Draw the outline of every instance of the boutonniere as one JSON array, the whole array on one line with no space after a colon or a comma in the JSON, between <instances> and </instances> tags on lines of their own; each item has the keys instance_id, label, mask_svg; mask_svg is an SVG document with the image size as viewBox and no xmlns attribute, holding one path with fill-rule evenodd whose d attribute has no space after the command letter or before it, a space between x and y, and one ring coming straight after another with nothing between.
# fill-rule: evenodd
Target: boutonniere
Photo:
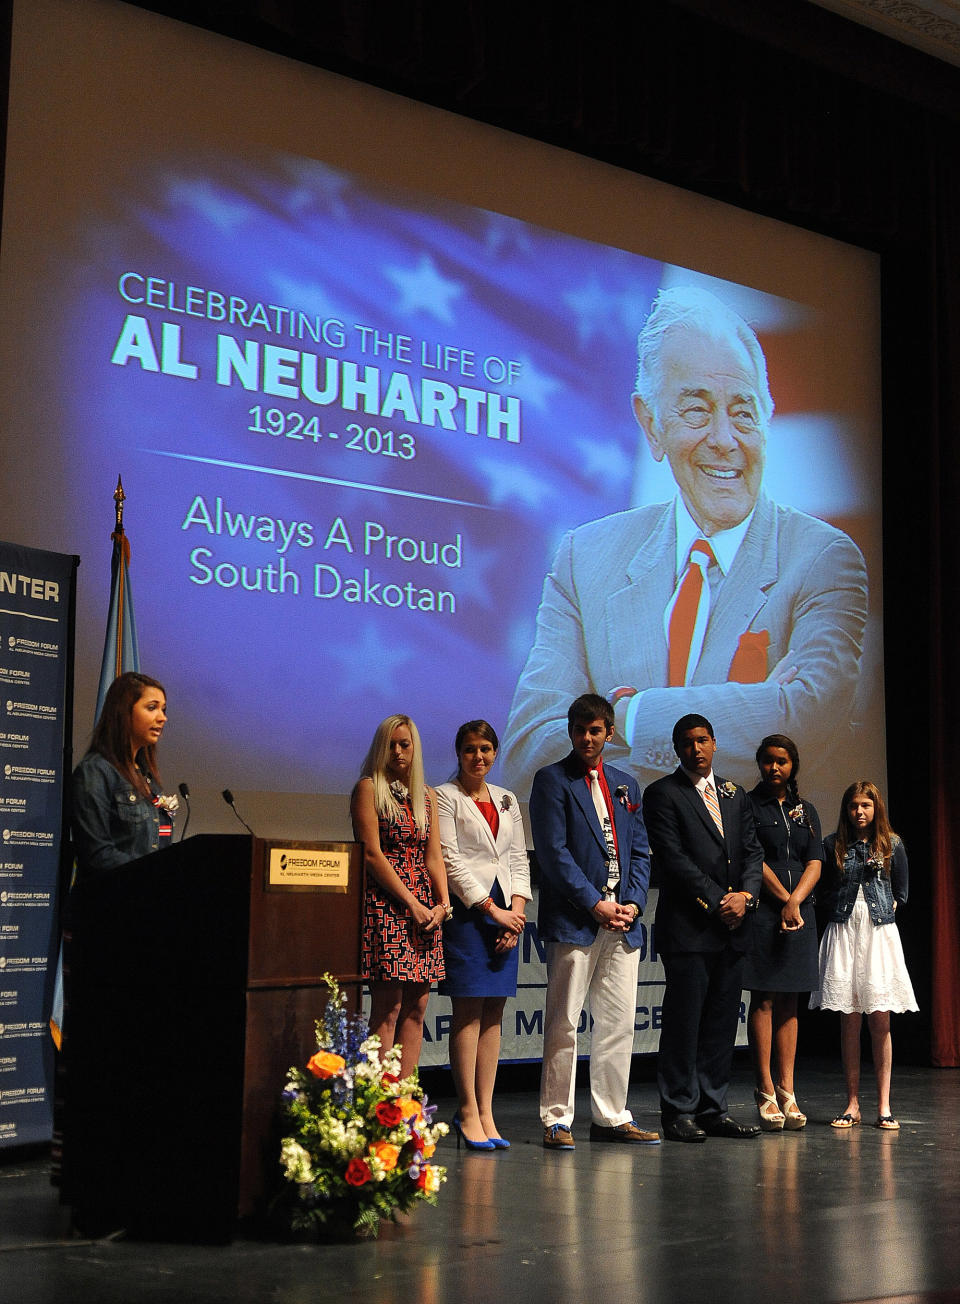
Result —
<instances>
[{"instance_id":1,"label":"boutonniere","mask_svg":"<svg viewBox=\"0 0 960 1304\"><path fill-rule=\"evenodd\" d=\"M883 859L875 854L871 854L866 861L866 868L869 873L878 875L884 870L884 863Z\"/></svg>"},{"instance_id":2,"label":"boutonniere","mask_svg":"<svg viewBox=\"0 0 960 1304\"><path fill-rule=\"evenodd\" d=\"M717 784L717 790L720 796L729 799L735 797L737 790L737 785L731 781L727 780Z\"/></svg>"},{"instance_id":3,"label":"boutonniere","mask_svg":"<svg viewBox=\"0 0 960 1304\"><path fill-rule=\"evenodd\" d=\"M630 813L634 812L639 808L639 803L630 803L628 795L629 791L627 785L620 784L616 789L614 795L615 799Z\"/></svg>"},{"instance_id":4,"label":"boutonniere","mask_svg":"<svg viewBox=\"0 0 960 1304\"><path fill-rule=\"evenodd\" d=\"M409 796L409 789L399 780L393 780L389 785L389 789L398 802L405 802Z\"/></svg>"},{"instance_id":5,"label":"boutonniere","mask_svg":"<svg viewBox=\"0 0 960 1304\"><path fill-rule=\"evenodd\" d=\"M154 802L155 806L164 810L172 816L176 813L179 807L179 798L175 795L170 795L162 794L155 797Z\"/></svg>"},{"instance_id":6,"label":"boutonniere","mask_svg":"<svg viewBox=\"0 0 960 1304\"><path fill-rule=\"evenodd\" d=\"M804 807L802 801L799 801L796 806L791 809L787 812L789 818L799 824L804 824L806 819Z\"/></svg>"},{"instance_id":7,"label":"boutonniere","mask_svg":"<svg viewBox=\"0 0 960 1304\"><path fill-rule=\"evenodd\" d=\"M502 812L506 812L510 810L513 804L513 798L511 794L506 791L502 796L500 802L500 809Z\"/></svg>"}]
</instances>

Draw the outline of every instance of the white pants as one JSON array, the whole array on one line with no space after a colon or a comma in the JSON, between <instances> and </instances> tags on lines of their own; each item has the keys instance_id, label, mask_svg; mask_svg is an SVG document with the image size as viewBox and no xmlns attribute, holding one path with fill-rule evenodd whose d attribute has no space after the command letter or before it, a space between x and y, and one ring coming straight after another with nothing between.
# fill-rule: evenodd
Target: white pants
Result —
<instances>
[{"instance_id":1,"label":"white pants","mask_svg":"<svg viewBox=\"0 0 960 1304\"><path fill-rule=\"evenodd\" d=\"M621 934L601 929L590 946L552 942L547 944L547 985L539 1114L545 1127L560 1124L569 1128L573 1121L577 1054L577 1027L588 996L593 1021L590 1056L591 1121L604 1126L618 1126L633 1119L626 1103L634 1036L639 960L639 951L628 946Z\"/></svg>"}]
</instances>

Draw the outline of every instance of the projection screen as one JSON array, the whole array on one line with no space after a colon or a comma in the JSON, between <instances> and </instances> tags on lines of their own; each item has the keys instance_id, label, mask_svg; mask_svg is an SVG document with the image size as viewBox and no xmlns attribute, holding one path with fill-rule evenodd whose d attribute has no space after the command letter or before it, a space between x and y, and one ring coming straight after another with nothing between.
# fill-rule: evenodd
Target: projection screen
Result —
<instances>
[{"instance_id":1,"label":"projection screen","mask_svg":"<svg viewBox=\"0 0 960 1304\"><path fill-rule=\"evenodd\" d=\"M456 726L475 716L491 720L504 742L497 774L525 799L534 767L565 752L565 708L575 692L629 689L617 759L646 782L673 767L668 724L690 708L714 719L723 774L753 786L753 749L764 732L790 732L801 747L804 787L831 828L840 791L855 776L885 781L882 675L878 260L868 253L107 0L42 0L15 5L0 282L3 537L79 556L76 749L89 737L106 615L114 484L122 474L142 667L166 684L171 712L161 755L165 781L190 783L196 831L231 827L218 790L232 787L258 834L315 837L348 835L347 796L378 720L399 710L419 723L430 782L450 776ZM762 447L746 460L733 436L721 453L661 458L635 417L637 339L659 294L706 292L757 333L774 409L768 421L756 394L735 394ZM669 542L679 483L691 500L749 498L760 537L718 631L687 686L667 686L663 602L675 585ZM568 533L624 511L611 526ZM582 546L593 546L603 565L583 563Z\"/></svg>"}]
</instances>

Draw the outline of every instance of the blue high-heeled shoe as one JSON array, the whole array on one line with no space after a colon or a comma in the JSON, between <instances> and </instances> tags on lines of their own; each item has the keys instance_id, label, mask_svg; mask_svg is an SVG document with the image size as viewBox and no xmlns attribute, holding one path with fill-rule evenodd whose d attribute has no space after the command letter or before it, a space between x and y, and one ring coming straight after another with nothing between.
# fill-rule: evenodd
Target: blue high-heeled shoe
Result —
<instances>
[{"instance_id":1,"label":"blue high-heeled shoe","mask_svg":"<svg viewBox=\"0 0 960 1304\"><path fill-rule=\"evenodd\" d=\"M488 1139L491 1145L496 1149L500 1150L510 1148L510 1141L501 1137L496 1137Z\"/></svg>"},{"instance_id":2,"label":"blue high-heeled shoe","mask_svg":"<svg viewBox=\"0 0 960 1304\"><path fill-rule=\"evenodd\" d=\"M495 1142L487 1139L480 1141L474 1141L463 1134L462 1125L458 1115L455 1115L452 1120L452 1125L457 1135L457 1148L460 1149L461 1139L467 1150L482 1151L494 1151L497 1147Z\"/></svg>"}]
</instances>

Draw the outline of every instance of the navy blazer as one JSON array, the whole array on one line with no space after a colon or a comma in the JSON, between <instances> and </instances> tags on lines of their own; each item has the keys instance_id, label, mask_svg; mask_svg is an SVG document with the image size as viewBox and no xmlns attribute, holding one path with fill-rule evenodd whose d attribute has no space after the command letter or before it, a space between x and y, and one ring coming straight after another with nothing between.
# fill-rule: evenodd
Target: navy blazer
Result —
<instances>
[{"instance_id":1,"label":"navy blazer","mask_svg":"<svg viewBox=\"0 0 960 1304\"><path fill-rule=\"evenodd\" d=\"M757 899L762 883L763 852L756 834L753 812L744 789L737 784L731 797L719 792L726 781L714 773L724 831L721 837L696 787L682 768L650 785L644 792L643 806L653 860L660 886L656 917L656 942L659 953L717 951L729 944L738 951L750 949L750 914L739 928L730 931L716 914L721 900L728 891L746 891Z\"/></svg>"},{"instance_id":2,"label":"navy blazer","mask_svg":"<svg viewBox=\"0 0 960 1304\"><path fill-rule=\"evenodd\" d=\"M534 777L529 804L530 821L540 873L538 931L542 940L590 946L600 928L591 911L601 897L607 878L607 847L580 760L572 751L564 760L540 769ZM646 903L650 869L648 844L638 784L630 775L605 763L603 767L612 800L621 876L619 901L636 904L642 912ZM633 949L640 944L642 932L635 921L623 937ZM619 799L615 794L619 787L627 789Z\"/></svg>"}]
</instances>

